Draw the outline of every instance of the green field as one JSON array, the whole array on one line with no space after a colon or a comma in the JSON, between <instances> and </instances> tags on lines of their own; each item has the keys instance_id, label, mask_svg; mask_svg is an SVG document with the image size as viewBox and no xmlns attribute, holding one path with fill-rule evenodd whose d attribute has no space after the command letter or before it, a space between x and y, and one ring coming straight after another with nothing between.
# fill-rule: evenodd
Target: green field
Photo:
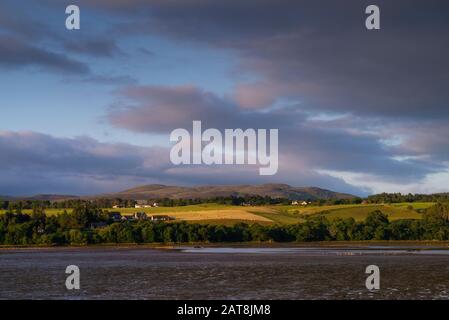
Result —
<instances>
[{"instance_id":1,"label":"green field","mask_svg":"<svg viewBox=\"0 0 449 320\"><path fill-rule=\"evenodd\" d=\"M269 206L236 206L213 204L205 204L174 207L145 208L139 209L132 208L106 209L107 211L119 212L123 215L131 215L135 212L145 212L149 215L154 214L164 214L172 216L179 221L186 221L192 223L232 224L240 222L268 224L290 224L303 222L306 216L323 214L330 219L351 217L358 221L363 221L369 213L379 210L388 215L390 220L407 219L421 219L422 215L419 211L427 208L433 205L433 203L399 203L395 204L365 204L343 205L315 206L294 206L290 205L286 206L277 205ZM47 209L46 214L51 215L62 213L65 210L59 209ZM31 210L23 210L24 213L31 213ZM70 208L66 211L70 212Z\"/></svg>"},{"instance_id":2,"label":"green field","mask_svg":"<svg viewBox=\"0 0 449 320\"><path fill-rule=\"evenodd\" d=\"M402 219L421 219L422 215L414 210L410 210L405 207L397 207L386 205L375 205L371 206L367 206L351 208L341 209L334 209L325 215L330 219L337 218L347 218L352 217L357 221L361 221L365 220L368 214L376 210L379 210L388 215L390 221Z\"/></svg>"},{"instance_id":3,"label":"green field","mask_svg":"<svg viewBox=\"0 0 449 320\"><path fill-rule=\"evenodd\" d=\"M396 207L407 208L408 206L412 206L414 210L426 209L434 205L434 203L428 202L415 202L413 203L398 203L392 204L390 205Z\"/></svg>"},{"instance_id":4,"label":"green field","mask_svg":"<svg viewBox=\"0 0 449 320\"><path fill-rule=\"evenodd\" d=\"M162 214L184 212L201 211L218 210L222 210L236 207L231 206L216 204L201 204L199 205L182 206L174 207L167 207L145 208L125 208L111 209L113 208L103 209L112 212L119 212L123 215L131 215L136 212L145 212L148 214ZM54 215L62 213L65 210L70 213L72 209L46 209L46 215ZM31 214L32 210L25 209L21 211L26 214ZM6 210L0 210L0 213L4 213Z\"/></svg>"},{"instance_id":5,"label":"green field","mask_svg":"<svg viewBox=\"0 0 449 320\"><path fill-rule=\"evenodd\" d=\"M368 214L376 210L379 210L388 215L390 220L409 219L421 219L423 215L416 210L426 209L434 204L432 203L399 203L397 204L365 204L343 205L317 206L309 206L305 207L297 206L279 206L277 208L282 215L294 218L300 220L307 216L322 214L330 219L341 218L347 218L352 217L357 221L361 221L365 220Z\"/></svg>"}]
</instances>

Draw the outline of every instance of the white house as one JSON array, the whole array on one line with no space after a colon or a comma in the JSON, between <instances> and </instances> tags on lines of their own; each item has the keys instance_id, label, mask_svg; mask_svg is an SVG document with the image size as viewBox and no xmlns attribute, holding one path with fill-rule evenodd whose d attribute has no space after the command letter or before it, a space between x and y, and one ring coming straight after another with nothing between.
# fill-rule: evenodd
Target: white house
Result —
<instances>
[{"instance_id":1,"label":"white house","mask_svg":"<svg viewBox=\"0 0 449 320\"><path fill-rule=\"evenodd\" d=\"M164 221L175 220L175 219L169 216L165 215L152 215L148 217L151 221Z\"/></svg>"},{"instance_id":2,"label":"white house","mask_svg":"<svg viewBox=\"0 0 449 320\"><path fill-rule=\"evenodd\" d=\"M149 208L153 207L152 205L148 204L148 201L144 200L137 200L135 206L136 210L138 208Z\"/></svg>"},{"instance_id":3,"label":"white house","mask_svg":"<svg viewBox=\"0 0 449 320\"><path fill-rule=\"evenodd\" d=\"M134 219L139 220L146 220L148 218L146 213L144 212L138 212L134 213Z\"/></svg>"}]
</instances>

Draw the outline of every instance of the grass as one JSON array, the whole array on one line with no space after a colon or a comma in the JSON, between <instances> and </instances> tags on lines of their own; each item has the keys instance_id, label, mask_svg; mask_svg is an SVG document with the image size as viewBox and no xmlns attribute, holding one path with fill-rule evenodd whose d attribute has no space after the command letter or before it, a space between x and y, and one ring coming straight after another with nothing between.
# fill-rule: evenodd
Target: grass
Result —
<instances>
[{"instance_id":1,"label":"grass","mask_svg":"<svg viewBox=\"0 0 449 320\"><path fill-rule=\"evenodd\" d=\"M178 220L190 221L207 220L225 220L234 219L244 221L259 222L257 221L268 222L272 222L265 217L253 213L243 209L237 208L222 209L216 210L195 211L173 212L169 213L169 215L174 217Z\"/></svg>"},{"instance_id":2,"label":"grass","mask_svg":"<svg viewBox=\"0 0 449 320\"><path fill-rule=\"evenodd\" d=\"M129 208L107 209L107 210L115 212L119 212L122 214L132 214L137 211L141 212L145 212L148 214L162 214L171 213L194 212L215 210L226 210L230 208L239 208L239 207L217 204L211 203L213 204L203 204L183 206L171 207L166 207L144 208Z\"/></svg>"},{"instance_id":3,"label":"grass","mask_svg":"<svg viewBox=\"0 0 449 320\"><path fill-rule=\"evenodd\" d=\"M270 209L268 210L261 210L254 214L257 214L270 220L275 223L280 224L295 224L304 221L304 218L299 215L286 212L282 210Z\"/></svg>"},{"instance_id":4,"label":"grass","mask_svg":"<svg viewBox=\"0 0 449 320\"><path fill-rule=\"evenodd\" d=\"M277 209L284 215L292 218L296 216L299 221L306 216L321 214L324 214L328 219L343 218L353 218L357 221L361 221L365 220L368 214L376 210L379 210L388 215L391 221L401 219L421 219L423 215L415 210L420 210L425 209L433 205L433 203L399 203L397 204L364 204L342 205L316 206L309 206L305 207L295 206L279 206ZM409 208L411 205L413 209Z\"/></svg>"},{"instance_id":5,"label":"grass","mask_svg":"<svg viewBox=\"0 0 449 320\"><path fill-rule=\"evenodd\" d=\"M187 222L192 223L193 223L205 225L219 225L232 226L239 223L253 224L256 223L262 225L268 225L272 224L272 221L252 221L236 219L209 219L207 220L191 220ZM176 223L178 221L174 220L176 221L172 221L172 223Z\"/></svg>"},{"instance_id":6,"label":"grass","mask_svg":"<svg viewBox=\"0 0 449 320\"><path fill-rule=\"evenodd\" d=\"M130 208L106 209L110 211L119 212L123 215L130 215L137 211L149 214L165 214L175 217L177 221L186 221L190 223L199 223L222 224L230 225L241 222L250 223L273 224L291 224L303 222L305 217L310 215L323 214L329 219L353 217L356 221L361 221L365 220L368 214L376 210L379 210L388 215L391 221L401 219L420 219L423 215L416 210L423 210L433 205L433 203L398 203L396 204L364 204L342 205L316 206L306 206L278 205L254 207L250 206L246 207L215 204L204 204L174 207L143 208L141 209ZM51 215L62 213L64 209L47 209L46 214ZM31 213L31 210L23 210L24 213ZM72 210L67 209L68 213ZM4 212L0 210L0 214Z\"/></svg>"},{"instance_id":7,"label":"grass","mask_svg":"<svg viewBox=\"0 0 449 320\"><path fill-rule=\"evenodd\" d=\"M63 213L64 209L46 209L45 211L48 216L55 215L62 213ZM31 214L32 212L32 210L30 209L26 209L22 210L22 213L27 214ZM5 210L0 210L0 214L3 214L7 211ZM70 212L71 210L72 209L67 209L67 212Z\"/></svg>"},{"instance_id":8,"label":"grass","mask_svg":"<svg viewBox=\"0 0 449 320\"><path fill-rule=\"evenodd\" d=\"M128 208L106 209L111 212L119 212L123 215L131 215L137 212L144 212L150 215L157 215L162 214L171 216L178 220L186 221L190 222L205 221L208 223L211 221L225 221L229 222L230 221L252 223L256 222L261 223L272 223L271 220L263 216L257 214L254 212L265 211L264 207L244 207L215 204L198 204L200 205L195 205L172 207L142 208ZM54 215L62 213L65 209L46 209L46 215ZM31 210L23 210L22 212L26 214L31 214ZM71 209L67 209L67 213L71 211ZM0 214L5 212L0 210Z\"/></svg>"},{"instance_id":9,"label":"grass","mask_svg":"<svg viewBox=\"0 0 449 320\"><path fill-rule=\"evenodd\" d=\"M436 203L428 202L414 202L412 203L397 203L391 204L391 206L398 207L402 208L402 207L406 208L410 206L414 207L413 208L413 209L418 210L426 209L430 207Z\"/></svg>"},{"instance_id":10,"label":"grass","mask_svg":"<svg viewBox=\"0 0 449 320\"><path fill-rule=\"evenodd\" d=\"M104 209L113 212L119 212L123 215L131 215L137 212L145 212L148 214L162 214L183 212L200 211L218 210L223 209L233 208L235 207L225 205L215 204L198 204L200 205L195 205L172 207L167 207L145 208L123 208L111 209L113 208ZM45 211L47 215L55 215L63 213L64 209L46 209ZM31 214L32 210L25 209L21 211L26 214ZM4 210L0 210L0 215L6 211ZM72 209L65 209L70 213Z\"/></svg>"},{"instance_id":11,"label":"grass","mask_svg":"<svg viewBox=\"0 0 449 320\"><path fill-rule=\"evenodd\" d=\"M392 221L402 219L421 219L422 215L414 210L410 210L405 207L398 207L387 205L374 205L356 208L358 207L353 208L337 209L332 210L325 214L327 218L331 219L338 218L347 218L352 217L357 221L361 221L365 220L368 214L376 210L379 210L388 215L389 220Z\"/></svg>"}]
</instances>

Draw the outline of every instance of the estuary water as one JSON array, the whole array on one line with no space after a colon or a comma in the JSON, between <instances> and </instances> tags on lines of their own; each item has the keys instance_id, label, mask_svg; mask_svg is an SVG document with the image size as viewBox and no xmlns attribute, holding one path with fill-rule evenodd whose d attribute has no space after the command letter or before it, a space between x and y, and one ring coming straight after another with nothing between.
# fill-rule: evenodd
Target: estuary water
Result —
<instances>
[{"instance_id":1,"label":"estuary water","mask_svg":"<svg viewBox=\"0 0 449 320\"><path fill-rule=\"evenodd\" d=\"M0 249L0 299L449 299L449 251L442 249L423 250L419 247L373 247L351 248L291 247L283 248L203 247L176 247L172 249L160 249L141 247L117 248L60 248L38 249ZM377 265L380 269L380 290L371 291L365 288L365 270L368 265ZM80 290L67 290L65 286L66 277L65 270L68 265L77 265L80 270Z\"/></svg>"}]
</instances>

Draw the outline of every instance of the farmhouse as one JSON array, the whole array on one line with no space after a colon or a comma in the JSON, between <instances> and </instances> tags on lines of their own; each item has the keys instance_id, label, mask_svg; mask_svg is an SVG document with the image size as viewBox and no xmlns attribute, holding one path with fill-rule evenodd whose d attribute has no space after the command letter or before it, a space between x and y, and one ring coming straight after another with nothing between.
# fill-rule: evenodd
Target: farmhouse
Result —
<instances>
[{"instance_id":1,"label":"farmhouse","mask_svg":"<svg viewBox=\"0 0 449 320\"><path fill-rule=\"evenodd\" d=\"M149 204L149 201L143 200L137 200L135 206L133 207L138 208L145 208L158 207L158 203Z\"/></svg>"},{"instance_id":2,"label":"farmhouse","mask_svg":"<svg viewBox=\"0 0 449 320\"><path fill-rule=\"evenodd\" d=\"M146 213L144 212L135 212L134 215L134 219L139 220L147 220L147 218L148 218Z\"/></svg>"},{"instance_id":3,"label":"farmhouse","mask_svg":"<svg viewBox=\"0 0 449 320\"><path fill-rule=\"evenodd\" d=\"M150 208L153 206L149 205L140 205L136 204L135 207L136 209L141 208Z\"/></svg>"},{"instance_id":4,"label":"farmhouse","mask_svg":"<svg viewBox=\"0 0 449 320\"><path fill-rule=\"evenodd\" d=\"M124 216L126 215L122 216L121 220L124 221L133 221L135 220L134 216L130 215L128 215Z\"/></svg>"},{"instance_id":5,"label":"farmhouse","mask_svg":"<svg viewBox=\"0 0 449 320\"><path fill-rule=\"evenodd\" d=\"M149 218L150 220L155 222L160 221L166 221L173 220L175 219L171 217L166 215L153 215L149 216Z\"/></svg>"},{"instance_id":6,"label":"farmhouse","mask_svg":"<svg viewBox=\"0 0 449 320\"><path fill-rule=\"evenodd\" d=\"M301 201L303 202L296 201L292 201L291 205L299 205L306 206L312 202Z\"/></svg>"}]
</instances>

